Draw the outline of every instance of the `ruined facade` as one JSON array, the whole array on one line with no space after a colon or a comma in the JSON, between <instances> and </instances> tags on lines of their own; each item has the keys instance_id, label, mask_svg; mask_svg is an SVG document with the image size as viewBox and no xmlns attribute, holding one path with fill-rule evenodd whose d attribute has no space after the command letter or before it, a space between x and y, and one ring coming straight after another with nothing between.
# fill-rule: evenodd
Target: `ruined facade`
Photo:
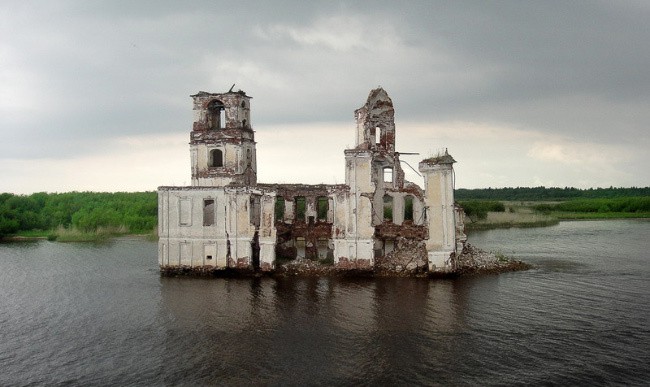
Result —
<instances>
[{"instance_id":1,"label":"ruined facade","mask_svg":"<svg viewBox=\"0 0 650 387\"><path fill-rule=\"evenodd\" d=\"M187 187L159 187L159 264L163 270L209 271L228 268L252 269L266 271L274 270L279 261L297 259L311 259L331 263L341 269L417 270L435 272L454 271L454 257L465 241L462 212L454 203L454 159L446 153L419 162L419 170L424 180L424 188L406 180L395 144L396 131L392 101L382 87L371 91L365 104L355 111L356 129L355 148L345 150L345 185L262 184L257 182L256 144L250 118L250 97L241 91L214 94L202 92L192 96L194 103L194 122L190 137L192 185Z\"/></svg>"}]
</instances>

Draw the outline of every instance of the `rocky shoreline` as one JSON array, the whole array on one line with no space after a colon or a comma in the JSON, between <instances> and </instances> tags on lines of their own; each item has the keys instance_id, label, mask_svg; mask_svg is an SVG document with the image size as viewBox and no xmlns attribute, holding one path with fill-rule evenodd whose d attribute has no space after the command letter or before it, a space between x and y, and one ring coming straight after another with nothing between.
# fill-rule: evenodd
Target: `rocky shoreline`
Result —
<instances>
[{"instance_id":1,"label":"rocky shoreline","mask_svg":"<svg viewBox=\"0 0 650 387\"><path fill-rule=\"evenodd\" d=\"M507 272L526 270L532 268L529 264L493 253L486 252L468 244L455 260L455 270L448 272L430 272L420 265L410 268L382 265L380 261L375 268L361 269L346 269L308 259L299 259L290 261L280 265L273 271L256 271L249 269L215 269L211 267L161 267L161 276L236 277L258 277L262 276L279 277L292 277L297 276L312 277L316 276L357 277L403 277L426 278L454 278L464 276L486 274L495 274Z\"/></svg>"}]
</instances>

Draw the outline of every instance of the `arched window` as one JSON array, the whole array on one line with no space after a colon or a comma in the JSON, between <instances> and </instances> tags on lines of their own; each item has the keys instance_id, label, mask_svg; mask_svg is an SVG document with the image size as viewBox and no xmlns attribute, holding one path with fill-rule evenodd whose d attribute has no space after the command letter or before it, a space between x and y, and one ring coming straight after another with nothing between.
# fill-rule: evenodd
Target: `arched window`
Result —
<instances>
[{"instance_id":1,"label":"arched window","mask_svg":"<svg viewBox=\"0 0 650 387\"><path fill-rule=\"evenodd\" d=\"M225 107L223 103L218 100L212 100L208 105L208 114L207 121L209 129L221 129L225 127Z\"/></svg>"},{"instance_id":2,"label":"arched window","mask_svg":"<svg viewBox=\"0 0 650 387\"><path fill-rule=\"evenodd\" d=\"M223 167L223 152L219 149L214 149L210 151L209 164L210 167Z\"/></svg>"}]
</instances>

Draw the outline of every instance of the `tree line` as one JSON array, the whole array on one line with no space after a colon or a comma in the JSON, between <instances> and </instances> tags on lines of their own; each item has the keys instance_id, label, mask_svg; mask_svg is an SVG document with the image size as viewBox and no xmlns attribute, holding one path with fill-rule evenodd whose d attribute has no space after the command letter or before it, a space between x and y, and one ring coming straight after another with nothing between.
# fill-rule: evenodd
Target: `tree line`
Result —
<instances>
[{"instance_id":1,"label":"tree line","mask_svg":"<svg viewBox=\"0 0 650 387\"><path fill-rule=\"evenodd\" d=\"M645 197L650 196L650 187L646 187L616 188L617 187L580 189L571 187L541 187L518 187L470 189L465 189L461 188L455 190L455 196L456 200L490 200L513 201L550 201L576 199L597 199L631 197Z\"/></svg>"},{"instance_id":2,"label":"tree line","mask_svg":"<svg viewBox=\"0 0 650 387\"><path fill-rule=\"evenodd\" d=\"M538 212L549 213L553 211L566 212L591 213L650 213L650 197L620 197L618 198L590 199L576 199L564 202L550 204L544 203L535 205L533 208Z\"/></svg>"},{"instance_id":3,"label":"tree line","mask_svg":"<svg viewBox=\"0 0 650 387\"><path fill-rule=\"evenodd\" d=\"M120 228L130 233L149 233L157 226L157 192L137 192L129 193L125 192L109 193L86 192L50 193L41 192L28 195L17 195L9 193L0 193L0 237L27 231L40 230L44 231L53 230L59 227L74 228L84 232L92 232L102 227Z\"/></svg>"}]
</instances>

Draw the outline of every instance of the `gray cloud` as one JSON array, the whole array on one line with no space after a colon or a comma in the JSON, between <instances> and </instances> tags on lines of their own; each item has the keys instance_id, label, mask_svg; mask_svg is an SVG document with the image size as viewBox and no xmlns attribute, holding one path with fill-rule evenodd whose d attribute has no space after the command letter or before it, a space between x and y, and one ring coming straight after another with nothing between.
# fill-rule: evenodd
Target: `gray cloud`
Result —
<instances>
[{"instance_id":1,"label":"gray cloud","mask_svg":"<svg viewBox=\"0 0 650 387\"><path fill-rule=\"evenodd\" d=\"M647 127L650 122L650 76L646 75L650 64L650 6L643 2L531 1L493 2L415 1L400 5L394 2L326 2L311 4L295 1L269 2L234 2L204 1L187 4L174 1L34 2L0 4L0 130L0 153L4 159L56 158L71 159L100 151L102 143L119 136L164 135L189 131L191 124L190 95L200 90L226 91L233 82L253 96L253 124L262 127L292 123L344 122L353 127L352 111L362 104L369 90L381 84L396 102L398 120L442 123L460 121L566 136L575 142L587 138L590 142L629 147L629 153L636 154L649 146ZM638 169L647 158L623 166ZM639 185L649 183L648 175L641 174Z\"/></svg>"}]
</instances>

